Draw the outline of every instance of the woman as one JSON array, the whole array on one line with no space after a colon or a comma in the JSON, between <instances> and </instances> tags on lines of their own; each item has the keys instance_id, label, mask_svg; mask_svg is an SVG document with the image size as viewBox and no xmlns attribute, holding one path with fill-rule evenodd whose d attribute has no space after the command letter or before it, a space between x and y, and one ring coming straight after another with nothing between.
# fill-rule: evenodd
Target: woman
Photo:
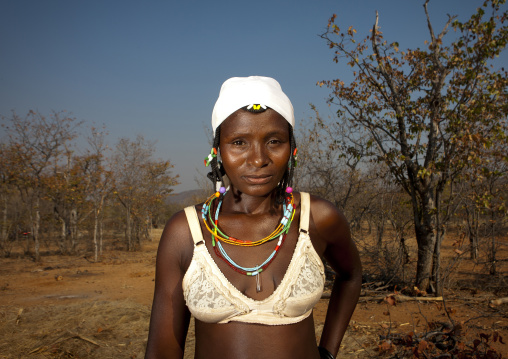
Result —
<instances>
[{"instance_id":1,"label":"woman","mask_svg":"<svg viewBox=\"0 0 508 359\"><path fill-rule=\"evenodd\" d=\"M146 358L182 358L191 312L195 318L195 358L257 358L334 358L357 302L361 284L361 265L357 250L351 239L348 223L342 214L330 203L322 199L293 191L291 185L297 154L293 133L294 121L293 107L277 81L271 78L254 76L245 78L231 78L223 84L212 114L212 123L215 139L213 148L205 163L212 166L209 176L216 185L217 192L203 204L187 208L169 219L162 235L157 256L155 288ZM337 273L319 346L316 344L312 309L321 296L324 284L324 268L320 257L324 257ZM229 181L229 187L224 182L224 173Z\"/></svg>"}]
</instances>

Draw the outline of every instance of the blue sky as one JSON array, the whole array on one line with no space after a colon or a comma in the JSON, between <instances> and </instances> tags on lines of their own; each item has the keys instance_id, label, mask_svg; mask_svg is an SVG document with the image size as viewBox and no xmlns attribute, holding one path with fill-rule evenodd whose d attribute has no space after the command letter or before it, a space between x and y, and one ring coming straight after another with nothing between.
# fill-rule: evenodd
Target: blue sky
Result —
<instances>
[{"instance_id":1,"label":"blue sky","mask_svg":"<svg viewBox=\"0 0 508 359\"><path fill-rule=\"evenodd\" d=\"M318 35L323 32L331 15L337 13L336 23L343 29L353 25L360 37L371 29L378 9L381 29L389 42L398 41L401 49L421 46L428 35L422 0L366 0L220 1L44 0L1 0L0 5L0 115L9 116L12 110L23 116L31 108L47 115L52 110L66 110L87 125L105 125L109 133L108 141L112 147L120 137L134 138L139 133L157 144L157 157L171 160L183 184L176 187L176 192L197 188L194 178L198 175L196 169L204 173L203 158L210 152L205 128L209 126L212 109L223 81L232 76L264 75L276 78L292 101L297 121L312 117L309 102L328 112L325 102L328 91L315 85L318 80L338 78L350 79L351 69L344 64L333 64L332 53ZM446 14L458 14L463 21L484 1L472 0L430 0L429 9L436 32L446 23Z\"/></svg>"}]
</instances>

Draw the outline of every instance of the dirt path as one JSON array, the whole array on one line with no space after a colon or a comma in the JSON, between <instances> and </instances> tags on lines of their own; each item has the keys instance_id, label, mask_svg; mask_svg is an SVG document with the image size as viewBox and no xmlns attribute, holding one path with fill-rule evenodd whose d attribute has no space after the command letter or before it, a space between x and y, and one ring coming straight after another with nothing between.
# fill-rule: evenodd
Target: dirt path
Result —
<instances>
[{"instance_id":1,"label":"dirt path","mask_svg":"<svg viewBox=\"0 0 508 359\"><path fill-rule=\"evenodd\" d=\"M93 263L83 257L44 256L39 264L27 259L0 259L0 358L142 358L146 341L154 281L155 254L157 245L155 241L144 245L143 251L131 253L116 251L105 252L100 263ZM406 334L413 333L420 334L439 329L450 322L441 302L429 303L410 301L391 306L382 299L384 295L380 294L377 301L373 301L371 296L362 297L354 315L341 350L343 358L377 357L381 335L395 339L398 333ZM447 305L452 320L456 323L462 323L464 341L472 343L479 333L491 334L496 331L508 341L508 320L505 314L507 307L491 308L488 302L495 297L491 294L478 292L473 296L465 291L455 293L447 293ZM322 299L314 310L317 338L321 333L328 300ZM187 343L187 358L193 358L193 331L191 327ZM494 348L504 356L508 355L507 347L497 342ZM387 350L399 350L400 346L392 349L388 345Z\"/></svg>"}]
</instances>

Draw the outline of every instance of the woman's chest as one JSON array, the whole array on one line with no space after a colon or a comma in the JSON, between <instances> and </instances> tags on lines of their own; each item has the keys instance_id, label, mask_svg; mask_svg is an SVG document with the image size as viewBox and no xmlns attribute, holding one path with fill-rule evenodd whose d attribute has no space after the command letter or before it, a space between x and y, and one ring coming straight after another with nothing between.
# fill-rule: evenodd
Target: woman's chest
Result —
<instances>
[{"instance_id":1,"label":"woman's chest","mask_svg":"<svg viewBox=\"0 0 508 359\"><path fill-rule=\"evenodd\" d=\"M257 300L263 300L270 296L282 282L293 259L298 241L298 228L290 228L287 233L280 233L274 238L257 245L241 245L225 242L215 237L207 231L204 235L206 249L214 263L230 284L247 297ZM247 241L257 241L265 232L246 228L239 239Z\"/></svg>"}]
</instances>

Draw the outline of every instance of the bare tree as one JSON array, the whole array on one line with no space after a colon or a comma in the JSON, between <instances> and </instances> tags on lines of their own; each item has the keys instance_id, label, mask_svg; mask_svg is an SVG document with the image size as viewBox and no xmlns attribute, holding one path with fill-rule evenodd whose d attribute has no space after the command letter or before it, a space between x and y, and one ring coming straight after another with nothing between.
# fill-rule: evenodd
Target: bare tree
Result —
<instances>
[{"instance_id":1,"label":"bare tree","mask_svg":"<svg viewBox=\"0 0 508 359\"><path fill-rule=\"evenodd\" d=\"M57 163L60 159L66 144L77 136L75 130L81 123L61 112L53 112L47 117L38 112L30 111L25 117L20 117L14 111L9 119L10 124L5 126L9 147L15 149L9 162L4 164L9 167L12 182L18 189L23 201L27 207L30 219L31 233L27 238L32 238L34 243L34 254L37 262L40 258L40 245L39 232L41 221L40 207L44 189L44 180L49 168L52 163ZM26 251L29 251L28 241Z\"/></svg>"},{"instance_id":2,"label":"bare tree","mask_svg":"<svg viewBox=\"0 0 508 359\"><path fill-rule=\"evenodd\" d=\"M94 250L94 259L97 263L99 255L102 255L103 247L103 231L104 207L106 199L113 189L112 184L112 172L105 167L105 152L109 149L105 143L104 140L106 134L104 130L101 131L94 127L91 127L91 135L86 138L90 147L86 156L87 160L87 164L85 172L87 175L87 180L90 184L87 199L92 202L94 218L93 237L92 241Z\"/></svg>"},{"instance_id":3,"label":"bare tree","mask_svg":"<svg viewBox=\"0 0 508 359\"><path fill-rule=\"evenodd\" d=\"M335 15L329 21L327 30L322 36L336 55L334 61L345 59L353 69L354 80L347 84L340 79L320 82L332 90L329 102L338 106L338 119L348 127L357 129L360 137L368 136L368 149L373 152L373 158L387 166L393 178L410 196L418 251L416 286L426 291L439 270L440 249L442 238L442 196L448 183L459 175L472 162L481 158L482 154L478 149L500 139L506 141L506 117L508 113L507 73L504 69L494 70L491 66L493 60L505 48L508 38L508 28L504 25L508 14L500 12L500 4L505 1L489 0L466 22L460 22L451 16L438 34L434 30L427 10L428 0L424 4L430 40L426 51L419 48L400 51L397 42L388 44L380 31L377 14L371 36L359 41L354 38L356 31L351 26L344 32L334 23ZM450 41L446 38L450 26L459 34ZM437 293L443 289L437 284Z\"/></svg>"},{"instance_id":4,"label":"bare tree","mask_svg":"<svg viewBox=\"0 0 508 359\"><path fill-rule=\"evenodd\" d=\"M138 135L134 141L124 138L118 141L113 159L114 185L114 192L125 211L125 237L128 250L136 249L132 239L136 239L139 247L141 237L148 237L147 227L151 220L151 212L155 204L159 203L173 191L172 187L177 184L177 176L171 176L172 164L168 161L154 160L153 156L155 151L154 144L145 140L142 135Z\"/></svg>"}]
</instances>

